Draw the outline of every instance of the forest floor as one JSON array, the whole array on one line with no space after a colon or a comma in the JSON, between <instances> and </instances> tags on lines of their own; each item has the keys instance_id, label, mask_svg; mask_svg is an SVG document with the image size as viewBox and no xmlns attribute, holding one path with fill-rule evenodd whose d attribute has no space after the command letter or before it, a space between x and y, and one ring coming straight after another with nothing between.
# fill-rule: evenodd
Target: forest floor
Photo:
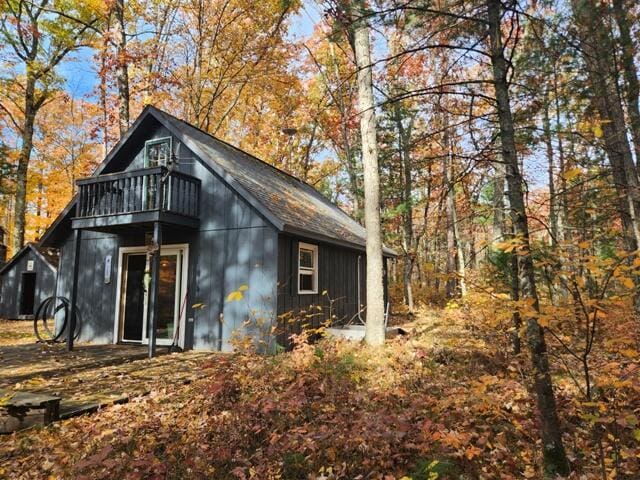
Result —
<instances>
[{"instance_id":1,"label":"forest floor","mask_svg":"<svg viewBox=\"0 0 640 480\"><path fill-rule=\"evenodd\" d=\"M405 326L409 333L390 340L382 349L343 341L327 340L311 345L302 342L291 352L265 358L249 351L200 358L190 367L201 374L188 384L175 380L170 369L148 380L146 392L124 404L110 406L92 414L0 437L0 478L129 479L155 478L184 479L414 479L541 479L541 453L527 358L510 354L508 331L489 322L499 314L489 300L480 304L421 309ZM619 387L618 397L606 397L622 412L610 426L611 413L598 402L582 402L570 376L559 369L554 377L567 448L577 479L602 478L602 469L609 478L640 478L640 431L632 414L640 412L640 383L637 369Z\"/></svg>"},{"instance_id":2,"label":"forest floor","mask_svg":"<svg viewBox=\"0 0 640 480\"><path fill-rule=\"evenodd\" d=\"M9 345L31 344L36 342L32 321L0 320L0 346Z\"/></svg>"},{"instance_id":3,"label":"forest floor","mask_svg":"<svg viewBox=\"0 0 640 480\"><path fill-rule=\"evenodd\" d=\"M168 375L174 384L186 384L206 375L200 367L204 361L214 357L217 353L193 351L181 354L160 355L152 360L147 360L147 348L138 346L108 345L77 345L73 352L67 352L64 344L53 345L40 344L0 346L0 361L4 367L0 370L0 393L17 392L60 397L59 414L62 419L93 411L114 404L126 402L130 399L146 395L157 386L157 379ZM36 411L25 420L27 425L41 421L41 414ZM8 419L0 415L0 421Z\"/></svg>"}]
</instances>

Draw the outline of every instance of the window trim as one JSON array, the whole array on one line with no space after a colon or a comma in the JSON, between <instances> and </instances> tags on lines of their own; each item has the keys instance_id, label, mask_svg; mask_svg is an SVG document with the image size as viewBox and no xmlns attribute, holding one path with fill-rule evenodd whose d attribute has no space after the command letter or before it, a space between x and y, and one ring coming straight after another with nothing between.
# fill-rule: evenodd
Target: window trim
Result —
<instances>
[{"instance_id":1,"label":"window trim","mask_svg":"<svg viewBox=\"0 0 640 480\"><path fill-rule=\"evenodd\" d=\"M297 281L298 293L301 295L306 294L318 294L318 245L311 244L300 242L298 244ZM300 263L301 257L301 249L309 250L313 252L313 268L301 267ZM300 277L302 273L311 273L312 275L313 289L309 290L302 290L301 287Z\"/></svg>"},{"instance_id":2,"label":"window trim","mask_svg":"<svg viewBox=\"0 0 640 480\"><path fill-rule=\"evenodd\" d=\"M169 147L169 158L164 166L168 166L171 161L171 158L173 154L172 145L172 139L171 135L166 137L163 137L155 139L146 140L144 147L144 167L149 169L148 147L157 144L164 143L168 143Z\"/></svg>"}]
</instances>

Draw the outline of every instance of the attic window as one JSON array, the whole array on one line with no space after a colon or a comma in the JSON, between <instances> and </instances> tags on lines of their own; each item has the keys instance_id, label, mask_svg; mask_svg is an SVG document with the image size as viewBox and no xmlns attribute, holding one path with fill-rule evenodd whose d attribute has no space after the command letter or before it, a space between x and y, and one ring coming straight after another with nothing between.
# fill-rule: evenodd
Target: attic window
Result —
<instances>
[{"instance_id":1,"label":"attic window","mask_svg":"<svg viewBox=\"0 0 640 480\"><path fill-rule=\"evenodd\" d=\"M171 160L171 137L163 138L145 141L145 167L167 166Z\"/></svg>"},{"instance_id":2,"label":"attic window","mask_svg":"<svg viewBox=\"0 0 640 480\"><path fill-rule=\"evenodd\" d=\"M304 243L299 243L298 252L298 294L316 294L318 290L318 246Z\"/></svg>"}]
</instances>

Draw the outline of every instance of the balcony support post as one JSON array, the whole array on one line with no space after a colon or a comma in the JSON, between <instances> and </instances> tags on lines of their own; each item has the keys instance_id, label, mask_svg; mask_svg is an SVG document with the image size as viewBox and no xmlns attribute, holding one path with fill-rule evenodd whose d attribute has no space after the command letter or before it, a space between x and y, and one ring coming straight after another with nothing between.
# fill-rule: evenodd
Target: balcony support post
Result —
<instances>
[{"instance_id":1,"label":"balcony support post","mask_svg":"<svg viewBox=\"0 0 640 480\"><path fill-rule=\"evenodd\" d=\"M153 244L151 248L152 255L150 260L151 278L149 287L148 304L148 355L150 359L155 356L156 346L156 334L158 314L158 298L159 284L160 264L162 237L162 224L155 221L153 233Z\"/></svg>"},{"instance_id":2,"label":"balcony support post","mask_svg":"<svg viewBox=\"0 0 640 480\"><path fill-rule=\"evenodd\" d=\"M76 320L78 316L77 301L78 281L80 262L81 229L75 229L73 232L73 275L70 296L70 301L69 318L67 318L67 351L72 351L74 347L74 336L76 328Z\"/></svg>"}]
</instances>

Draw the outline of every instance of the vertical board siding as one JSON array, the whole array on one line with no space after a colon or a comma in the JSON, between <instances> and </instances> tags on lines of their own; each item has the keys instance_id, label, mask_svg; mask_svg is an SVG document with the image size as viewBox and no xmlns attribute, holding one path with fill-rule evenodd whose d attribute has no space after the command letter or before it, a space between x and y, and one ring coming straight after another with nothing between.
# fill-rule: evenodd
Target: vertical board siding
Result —
<instances>
[{"instance_id":1,"label":"vertical board siding","mask_svg":"<svg viewBox=\"0 0 640 480\"><path fill-rule=\"evenodd\" d=\"M300 334L305 326L312 329L317 328L330 319L337 325L356 320L360 308L358 302L358 288L360 288L361 296L360 301L363 307L366 298L364 268L366 258L363 252L309 240L299 239L286 235L280 235L278 239L278 284L277 307L278 318L277 339L279 346L290 347L290 334ZM298 245L300 241L318 246L318 294L297 294L298 268ZM360 287L358 287L357 265L359 255L361 259ZM361 315L364 320L364 311Z\"/></svg>"},{"instance_id":2,"label":"vertical board siding","mask_svg":"<svg viewBox=\"0 0 640 480\"><path fill-rule=\"evenodd\" d=\"M248 335L258 339L269 329L275 320L276 302L275 286L277 275L277 262L275 251L277 232L243 199L239 196L221 179L198 161L193 161L183 167L186 173L201 179L200 229L197 233L197 251L194 256L193 270L195 274L193 303L200 306L192 311L194 320L192 347L196 349L218 349L229 351L233 346L230 342L233 338L240 339ZM227 301L228 296L243 285L247 287L241 300ZM179 158L196 158L194 154L182 145Z\"/></svg>"},{"instance_id":3,"label":"vertical board siding","mask_svg":"<svg viewBox=\"0 0 640 480\"><path fill-rule=\"evenodd\" d=\"M269 330L275 317L276 258L270 245L275 245L277 233L269 227L255 227L244 229L234 229L200 232L199 245L199 260L196 267L195 292L193 301L201 307L194 309L195 323L193 337L193 347L197 349L221 349L227 351L233 347L229 342L233 338L239 340L247 334L259 339L259 328ZM239 290L242 286L246 287L240 300L228 300L229 294Z\"/></svg>"},{"instance_id":4,"label":"vertical board siding","mask_svg":"<svg viewBox=\"0 0 640 480\"><path fill-rule=\"evenodd\" d=\"M0 318L11 319L17 319L19 315L20 304L20 300L22 292L21 285L21 281L22 273L27 272L27 264L29 260L34 260L34 268L32 272L36 273L36 283L34 307L34 313L42 301L48 297L54 295L56 282L56 274L32 249L27 249L8 269L4 271L0 278Z\"/></svg>"},{"instance_id":5,"label":"vertical board siding","mask_svg":"<svg viewBox=\"0 0 640 480\"><path fill-rule=\"evenodd\" d=\"M122 241L118 236L99 232L83 231L81 239L79 276L78 281L78 309L81 324L79 340L97 343L111 343L113 339L113 329L115 317L115 300L117 283L118 263L118 249ZM57 295L69 298L71 287L73 271L73 246L72 235L62 245L57 290ZM104 283L104 267L106 255L112 255L112 268L111 281L108 285Z\"/></svg>"}]
</instances>

